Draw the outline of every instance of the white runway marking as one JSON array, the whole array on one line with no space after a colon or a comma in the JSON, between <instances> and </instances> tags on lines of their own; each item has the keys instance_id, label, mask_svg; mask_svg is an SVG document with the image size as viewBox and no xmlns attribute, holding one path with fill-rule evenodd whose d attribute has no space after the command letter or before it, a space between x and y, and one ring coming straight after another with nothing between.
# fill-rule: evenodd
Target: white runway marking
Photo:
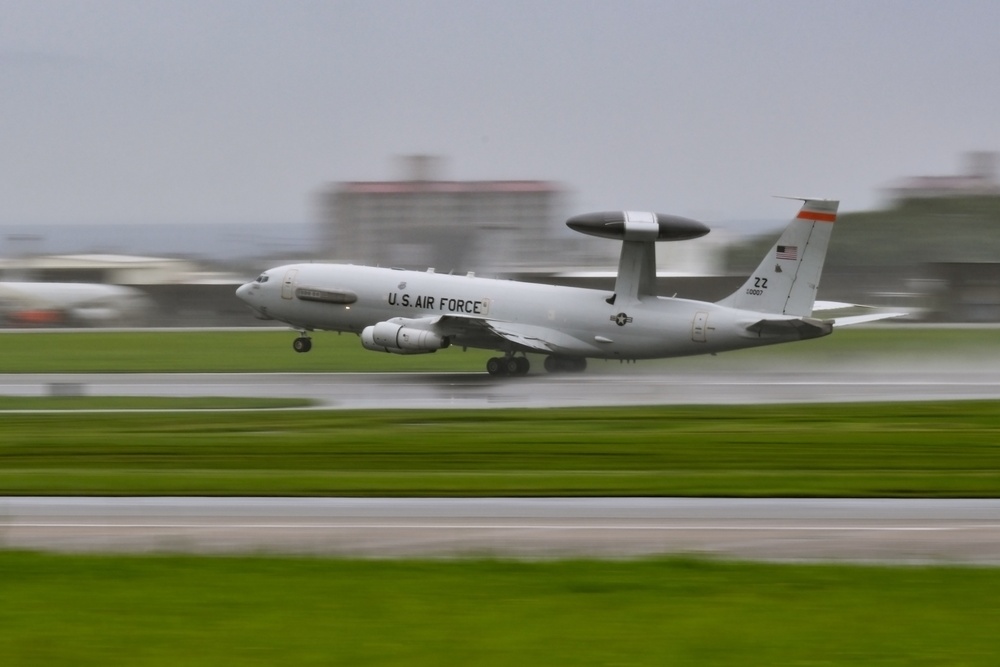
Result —
<instances>
[{"instance_id":1,"label":"white runway marking","mask_svg":"<svg viewBox=\"0 0 1000 667\"><path fill-rule=\"evenodd\" d=\"M829 560L1000 565L1000 500L881 500L654 498L507 499L371 498L35 498L0 498L0 547L93 552L277 553L377 557L451 557L467 555L517 557L625 557L677 553L771 560Z\"/></svg>"},{"instance_id":2,"label":"white runway marking","mask_svg":"<svg viewBox=\"0 0 1000 667\"><path fill-rule=\"evenodd\" d=\"M565 531L608 531L617 532L640 531L732 531L757 532L761 531L800 532L860 531L865 532L957 532L973 530L1000 530L1000 524L986 524L926 526L814 525L794 526L768 525L628 525L591 523L572 525L561 524L457 523L266 523L229 523L214 521L210 523L161 523L157 522L139 523L16 522L7 523L0 522L0 529L42 529L55 528L100 530L109 529L125 530L146 529L209 530L243 529L258 530L350 530L354 529L395 531L403 530L514 530Z\"/></svg>"},{"instance_id":3,"label":"white runway marking","mask_svg":"<svg viewBox=\"0 0 1000 667\"><path fill-rule=\"evenodd\" d=\"M623 532L643 530L658 531L741 531L748 532L771 531L803 532L862 531L886 533L897 532L957 532L967 530L999 530L1000 524L987 524L960 526L767 526L629 526L590 524L584 526L507 524L464 524L430 523L407 524L395 523L293 523L285 524L263 523L214 523L210 525L191 523L0 523L0 530L7 528L77 528L93 530L129 530L153 528L167 528L181 530L225 530L236 529L259 530L390 530L557 530L561 531L582 530L593 530Z\"/></svg>"}]
</instances>

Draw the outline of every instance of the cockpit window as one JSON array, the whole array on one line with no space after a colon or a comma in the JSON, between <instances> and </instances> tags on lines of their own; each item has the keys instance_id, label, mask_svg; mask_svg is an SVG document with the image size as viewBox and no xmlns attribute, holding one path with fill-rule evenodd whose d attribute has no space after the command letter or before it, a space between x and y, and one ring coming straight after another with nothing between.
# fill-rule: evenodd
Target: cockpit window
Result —
<instances>
[{"instance_id":1,"label":"cockpit window","mask_svg":"<svg viewBox=\"0 0 1000 667\"><path fill-rule=\"evenodd\" d=\"M268 282L269 278L270 277L266 274L261 274L256 280L255 282L260 283L264 283Z\"/></svg>"}]
</instances>

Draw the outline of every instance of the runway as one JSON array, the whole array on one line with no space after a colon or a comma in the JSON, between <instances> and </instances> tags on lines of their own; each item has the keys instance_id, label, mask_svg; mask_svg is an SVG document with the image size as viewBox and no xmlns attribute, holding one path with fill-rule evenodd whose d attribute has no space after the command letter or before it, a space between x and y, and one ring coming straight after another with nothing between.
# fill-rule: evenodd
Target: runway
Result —
<instances>
[{"instance_id":1,"label":"runway","mask_svg":"<svg viewBox=\"0 0 1000 667\"><path fill-rule=\"evenodd\" d=\"M473 556L532 558L591 557L635 557L659 554L681 554L774 561L829 561L1000 565L1000 500L704 499L652 498L536 499L154 498L100 498L0 497L0 547L75 552L176 553L253 553L331 555L359 557L452 557Z\"/></svg>"},{"instance_id":2,"label":"runway","mask_svg":"<svg viewBox=\"0 0 1000 667\"><path fill-rule=\"evenodd\" d=\"M0 395L177 396L290 397L315 400L318 407L337 409L575 407L614 405L740 404L1000 399L1000 366L989 363L977 368L957 368L947 364L911 368L839 367L798 367L711 371L630 371L556 375L534 375L516 378L494 378L482 373L272 373L0 374Z\"/></svg>"},{"instance_id":3,"label":"runway","mask_svg":"<svg viewBox=\"0 0 1000 667\"><path fill-rule=\"evenodd\" d=\"M656 554L691 554L779 561L850 561L904 563L1000 564L1000 500L940 500L532 499L0 498L0 548L111 552L280 553L378 557L455 557L473 555L530 558L585 557L631 557ZM535 375L519 378L492 378L482 373L68 374L0 374L0 395L233 396L309 398L325 409L576 407L605 405L736 404L983 399L1000 399L1000 366L987 360L982 366L959 368L947 363L906 368L792 366L780 369L651 371L632 368L576 375Z\"/></svg>"}]
</instances>

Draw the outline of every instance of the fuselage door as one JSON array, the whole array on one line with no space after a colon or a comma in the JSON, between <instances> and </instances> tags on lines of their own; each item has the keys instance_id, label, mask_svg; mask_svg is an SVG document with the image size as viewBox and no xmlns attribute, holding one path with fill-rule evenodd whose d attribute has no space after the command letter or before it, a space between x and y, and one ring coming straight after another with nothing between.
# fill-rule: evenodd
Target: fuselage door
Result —
<instances>
[{"instance_id":1,"label":"fuselage door","mask_svg":"<svg viewBox=\"0 0 1000 667\"><path fill-rule=\"evenodd\" d=\"M694 318L692 328L692 340L695 342L707 343L707 326L708 312L697 312Z\"/></svg>"},{"instance_id":2,"label":"fuselage door","mask_svg":"<svg viewBox=\"0 0 1000 667\"><path fill-rule=\"evenodd\" d=\"M293 299L294 286L298 270L299 269L290 269L286 271L283 279L282 290L282 299Z\"/></svg>"}]
</instances>

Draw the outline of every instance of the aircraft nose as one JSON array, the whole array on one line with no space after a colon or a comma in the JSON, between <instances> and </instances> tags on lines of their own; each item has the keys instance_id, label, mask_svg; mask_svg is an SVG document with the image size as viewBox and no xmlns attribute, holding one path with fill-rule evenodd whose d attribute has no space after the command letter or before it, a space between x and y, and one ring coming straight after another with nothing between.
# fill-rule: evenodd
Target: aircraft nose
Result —
<instances>
[{"instance_id":1,"label":"aircraft nose","mask_svg":"<svg viewBox=\"0 0 1000 667\"><path fill-rule=\"evenodd\" d=\"M237 297L244 301L248 301L248 298L251 294L254 283L250 282L242 285L237 289L235 293Z\"/></svg>"}]
</instances>

